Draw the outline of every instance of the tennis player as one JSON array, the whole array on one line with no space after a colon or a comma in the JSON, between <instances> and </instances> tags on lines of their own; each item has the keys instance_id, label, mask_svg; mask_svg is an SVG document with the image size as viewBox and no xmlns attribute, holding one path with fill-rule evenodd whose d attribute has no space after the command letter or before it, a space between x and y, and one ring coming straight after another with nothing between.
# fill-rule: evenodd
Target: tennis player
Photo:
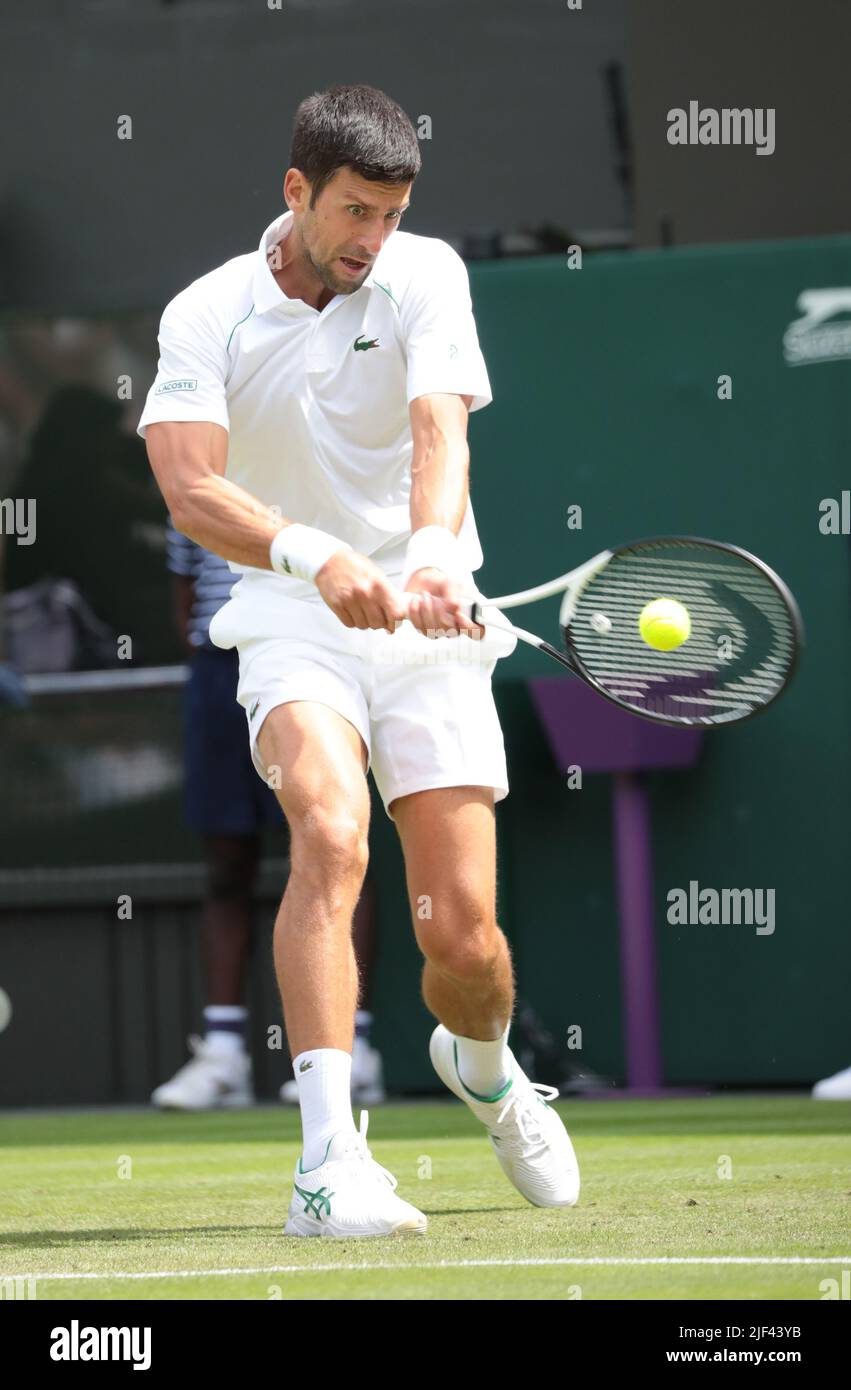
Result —
<instances>
[{"instance_id":1,"label":"tennis player","mask_svg":"<svg viewBox=\"0 0 851 1390\"><path fill-rule=\"evenodd\" d=\"M495 910L495 804L508 790L503 741L490 686L496 660L513 649L515 638L474 627L462 608L483 559L469 498L467 418L491 400L463 262L444 241L398 231L421 161L416 133L404 112L380 90L348 85L312 95L299 105L283 192L288 210L265 230L258 252L237 257L193 283L168 304L161 321L159 369L140 422L154 472L178 529L228 560L241 579L210 627L215 644L239 649L240 689L255 767L278 795L291 831L291 871L275 928L275 960L300 1101L304 1147L296 1168L286 1233L346 1237L425 1232L426 1216L396 1194L396 1179L375 1161L353 1119L348 1082L358 984L350 925L366 868L369 769L401 839L416 939L425 958L422 997L437 1021L429 1051L439 1077L482 1123L508 1179L535 1206L571 1206L579 1194L579 1172L570 1139L549 1100L557 1093L526 1078L507 1045L514 993L511 959Z\"/></svg>"}]
</instances>

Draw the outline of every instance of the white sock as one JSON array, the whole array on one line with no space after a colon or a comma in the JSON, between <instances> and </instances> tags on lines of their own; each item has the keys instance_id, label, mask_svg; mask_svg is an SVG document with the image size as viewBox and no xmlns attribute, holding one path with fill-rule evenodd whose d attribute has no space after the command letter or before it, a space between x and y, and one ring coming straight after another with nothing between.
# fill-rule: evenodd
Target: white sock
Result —
<instances>
[{"instance_id":1,"label":"white sock","mask_svg":"<svg viewBox=\"0 0 851 1390\"><path fill-rule=\"evenodd\" d=\"M506 1086L512 1075L511 1060L507 1042L510 1024L501 1037L491 1041L481 1041L455 1035L458 1061L458 1072L463 1084L479 1098L485 1100L495 1098Z\"/></svg>"},{"instance_id":2,"label":"white sock","mask_svg":"<svg viewBox=\"0 0 851 1390\"><path fill-rule=\"evenodd\" d=\"M328 1048L303 1051L293 1061L293 1069L298 1088L303 1134L302 1168L304 1172L323 1163L329 1142L334 1135L342 1131L355 1131L350 1098L351 1076L351 1055L341 1050Z\"/></svg>"},{"instance_id":3,"label":"white sock","mask_svg":"<svg viewBox=\"0 0 851 1390\"><path fill-rule=\"evenodd\" d=\"M245 1051L244 1035L249 1011L244 1006L228 1005L209 1005L204 1008L205 1032L205 1041L210 1049L224 1056L239 1056Z\"/></svg>"}]
</instances>

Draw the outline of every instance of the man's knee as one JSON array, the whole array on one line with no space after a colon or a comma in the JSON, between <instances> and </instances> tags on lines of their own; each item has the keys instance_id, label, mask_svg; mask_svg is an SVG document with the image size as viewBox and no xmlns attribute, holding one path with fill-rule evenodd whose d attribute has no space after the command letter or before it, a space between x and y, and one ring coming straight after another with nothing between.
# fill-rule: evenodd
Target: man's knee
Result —
<instances>
[{"instance_id":1,"label":"man's knee","mask_svg":"<svg viewBox=\"0 0 851 1390\"><path fill-rule=\"evenodd\" d=\"M305 812L290 819L291 848L291 872L304 877L317 879L325 884L335 882L356 883L359 889L365 875L368 859L368 827L366 819L346 808L328 807L320 804L309 807Z\"/></svg>"},{"instance_id":2,"label":"man's knee","mask_svg":"<svg viewBox=\"0 0 851 1390\"><path fill-rule=\"evenodd\" d=\"M474 893L459 891L432 899L430 903L430 914L420 916L423 906L419 900L415 908L415 926L418 943L428 961L443 974L460 981L476 979L493 970L504 949L504 938L495 920L494 905Z\"/></svg>"}]
</instances>

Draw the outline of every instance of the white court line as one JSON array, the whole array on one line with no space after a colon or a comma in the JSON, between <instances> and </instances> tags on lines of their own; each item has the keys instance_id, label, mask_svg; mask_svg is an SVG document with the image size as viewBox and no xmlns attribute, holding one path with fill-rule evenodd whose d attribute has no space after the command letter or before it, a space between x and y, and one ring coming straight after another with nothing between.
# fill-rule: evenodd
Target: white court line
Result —
<instances>
[{"instance_id":1,"label":"white court line","mask_svg":"<svg viewBox=\"0 0 851 1390\"><path fill-rule=\"evenodd\" d=\"M575 1257L515 1259L492 1259L401 1263L393 1262L301 1265L140 1272L42 1273L0 1274L0 1279L9 1278L61 1281L124 1279L129 1280L194 1278L222 1276L315 1273L460 1269L573 1266L627 1267L632 1266L718 1266L734 1265L753 1266L816 1266L838 1264L851 1265L851 1255L828 1257L607 1257Z\"/></svg>"}]
</instances>

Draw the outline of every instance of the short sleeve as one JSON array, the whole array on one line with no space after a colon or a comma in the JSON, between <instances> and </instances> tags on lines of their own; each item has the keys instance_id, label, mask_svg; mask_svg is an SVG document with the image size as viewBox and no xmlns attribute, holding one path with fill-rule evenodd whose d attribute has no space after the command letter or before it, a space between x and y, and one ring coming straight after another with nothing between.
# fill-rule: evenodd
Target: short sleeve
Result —
<instances>
[{"instance_id":1,"label":"short sleeve","mask_svg":"<svg viewBox=\"0 0 851 1390\"><path fill-rule=\"evenodd\" d=\"M420 277L410 284L402 300L400 319L407 357L407 402L430 393L447 393L473 397L470 409L475 410L487 405L492 399L489 377L479 343L472 308L467 269L459 255L446 243L440 242Z\"/></svg>"},{"instance_id":2,"label":"short sleeve","mask_svg":"<svg viewBox=\"0 0 851 1390\"><path fill-rule=\"evenodd\" d=\"M166 421L213 422L228 430L229 421L225 383L228 363L226 347L208 314L186 302L185 292L169 304L162 315L158 337L159 357L157 376L149 391L137 431L144 438L148 424Z\"/></svg>"}]
</instances>

